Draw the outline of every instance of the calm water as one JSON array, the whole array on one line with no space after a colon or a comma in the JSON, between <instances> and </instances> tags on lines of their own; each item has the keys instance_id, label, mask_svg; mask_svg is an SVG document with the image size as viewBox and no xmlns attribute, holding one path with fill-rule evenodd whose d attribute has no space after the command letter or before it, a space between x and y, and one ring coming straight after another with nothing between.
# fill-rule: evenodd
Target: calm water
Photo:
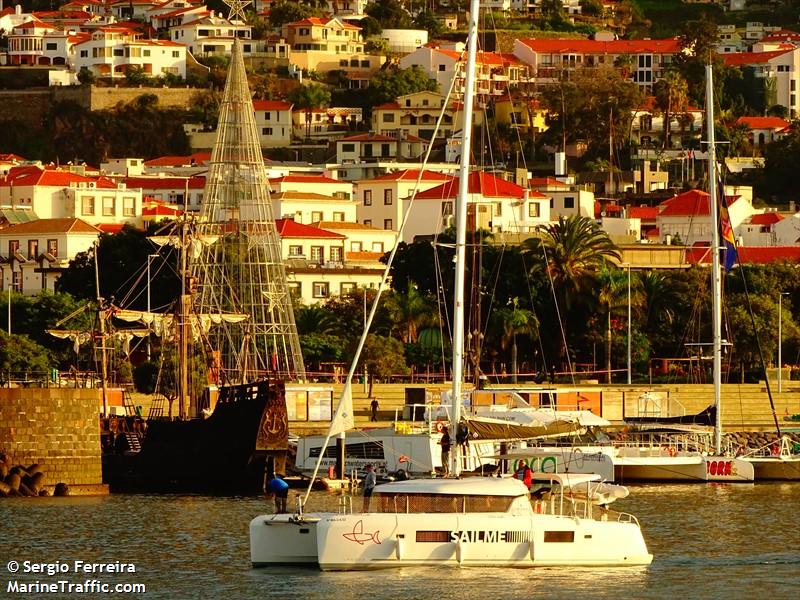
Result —
<instances>
[{"instance_id":1,"label":"calm water","mask_svg":"<svg viewBox=\"0 0 800 600\"><path fill-rule=\"evenodd\" d=\"M647 568L589 569L426 569L414 568L366 573L323 573L313 569L250 569L247 526L251 518L272 508L272 503L259 498L180 496L119 495L97 498L0 499L0 594L10 598L24 594L6 594L9 579L46 581L98 579L110 583L144 583L148 588L144 598L309 598L313 599L382 598L589 598L796 598L800 577L800 527L796 511L800 505L800 484L777 484L633 486L631 496L614 507L638 515L655 562ZM77 560L134 562L136 574L26 575L11 576L7 570L8 560L44 562ZM317 504L330 500L320 494L313 498ZM65 597L60 595L27 595L35 597Z\"/></svg>"}]
</instances>

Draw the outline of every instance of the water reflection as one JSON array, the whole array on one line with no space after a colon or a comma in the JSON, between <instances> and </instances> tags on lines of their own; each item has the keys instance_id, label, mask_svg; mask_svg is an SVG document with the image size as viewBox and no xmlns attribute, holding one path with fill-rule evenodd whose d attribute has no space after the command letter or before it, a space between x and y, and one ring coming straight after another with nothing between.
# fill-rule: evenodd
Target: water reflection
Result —
<instances>
[{"instance_id":1,"label":"water reflection","mask_svg":"<svg viewBox=\"0 0 800 600\"><path fill-rule=\"evenodd\" d=\"M655 558L649 567L606 569L470 569L412 568L378 572L322 573L315 569L250 569L247 526L252 517L272 510L272 503L261 498L145 495L121 495L99 498L4 499L0 505L6 526L0 528L0 545L7 560L48 562L69 560L133 562L137 568L134 582L147 584L146 598L304 598L332 600L355 598L586 598L661 598L698 597L718 599L751 595L779 597L793 596L800 559L795 511L800 501L800 484L758 484L712 485L633 485L630 497L616 503L619 509L635 514L641 522L647 543ZM335 509L339 499L322 493L313 493L312 505ZM4 587L9 576L0 563Z\"/></svg>"}]
</instances>

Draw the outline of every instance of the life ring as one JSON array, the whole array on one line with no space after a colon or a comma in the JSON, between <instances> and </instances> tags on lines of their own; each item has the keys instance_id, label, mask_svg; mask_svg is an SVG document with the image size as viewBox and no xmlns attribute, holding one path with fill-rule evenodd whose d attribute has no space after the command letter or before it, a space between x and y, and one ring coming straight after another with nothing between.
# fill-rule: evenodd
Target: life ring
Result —
<instances>
[{"instance_id":1,"label":"life ring","mask_svg":"<svg viewBox=\"0 0 800 600\"><path fill-rule=\"evenodd\" d=\"M438 420L435 425L435 429L437 433L443 433L444 429L444 423L440 420Z\"/></svg>"}]
</instances>

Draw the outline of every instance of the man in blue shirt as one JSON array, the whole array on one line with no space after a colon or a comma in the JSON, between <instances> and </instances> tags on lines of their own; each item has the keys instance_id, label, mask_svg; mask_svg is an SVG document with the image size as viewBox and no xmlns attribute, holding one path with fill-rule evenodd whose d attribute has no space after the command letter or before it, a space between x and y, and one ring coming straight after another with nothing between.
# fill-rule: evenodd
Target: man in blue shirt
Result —
<instances>
[{"instance_id":1,"label":"man in blue shirt","mask_svg":"<svg viewBox=\"0 0 800 600\"><path fill-rule=\"evenodd\" d=\"M267 490L269 495L273 495L275 503L276 511L279 514L287 512L287 502L289 486L280 476L276 474L269 481Z\"/></svg>"}]
</instances>

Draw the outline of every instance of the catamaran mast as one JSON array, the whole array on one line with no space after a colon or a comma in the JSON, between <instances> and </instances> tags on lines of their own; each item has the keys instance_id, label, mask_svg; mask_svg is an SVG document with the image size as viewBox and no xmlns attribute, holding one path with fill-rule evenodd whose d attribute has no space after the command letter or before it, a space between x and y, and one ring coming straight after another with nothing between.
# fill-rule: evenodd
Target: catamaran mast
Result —
<instances>
[{"instance_id":1,"label":"catamaran mast","mask_svg":"<svg viewBox=\"0 0 800 600\"><path fill-rule=\"evenodd\" d=\"M454 314L452 372L453 382L450 420L451 424L451 435L456 435L460 419L461 397L463 374L464 326L464 295L466 248L466 229L473 106L474 96L477 44L477 31L480 0L471 0L469 13L468 46L464 88L464 106L462 130L462 142L459 173L459 182L455 208L456 224L456 253L454 299ZM461 458L459 444L455 444L451 453L451 464L450 472L457 476L460 472Z\"/></svg>"},{"instance_id":2,"label":"catamaran mast","mask_svg":"<svg viewBox=\"0 0 800 600\"><path fill-rule=\"evenodd\" d=\"M710 214L712 238L711 244L712 270L712 288L713 378L714 402L716 410L715 431L714 439L716 456L721 454L721 360L722 342L721 293L720 244L715 143L713 89L713 68L711 64L706 64L706 110L708 154L708 179Z\"/></svg>"}]
</instances>

